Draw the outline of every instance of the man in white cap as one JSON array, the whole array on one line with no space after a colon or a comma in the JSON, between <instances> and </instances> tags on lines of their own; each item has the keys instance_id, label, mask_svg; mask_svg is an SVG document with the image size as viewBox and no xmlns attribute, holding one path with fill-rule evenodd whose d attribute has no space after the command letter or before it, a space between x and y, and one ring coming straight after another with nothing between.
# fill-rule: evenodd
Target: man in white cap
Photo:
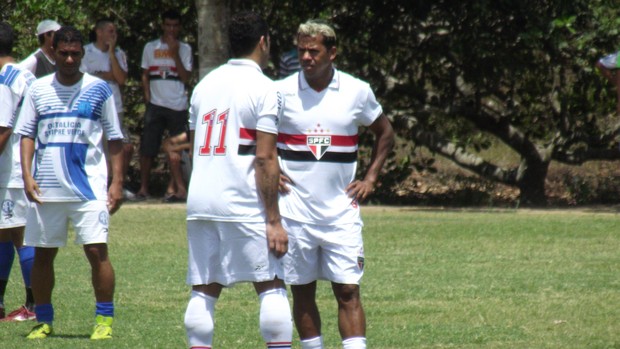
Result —
<instances>
[{"instance_id":1,"label":"man in white cap","mask_svg":"<svg viewBox=\"0 0 620 349\"><path fill-rule=\"evenodd\" d=\"M54 34L61 26L54 20L47 19L40 22L37 27L37 34L40 46L37 50L20 63L20 66L30 71L38 78L55 72L56 70L55 62L53 55L52 45Z\"/></svg>"}]
</instances>

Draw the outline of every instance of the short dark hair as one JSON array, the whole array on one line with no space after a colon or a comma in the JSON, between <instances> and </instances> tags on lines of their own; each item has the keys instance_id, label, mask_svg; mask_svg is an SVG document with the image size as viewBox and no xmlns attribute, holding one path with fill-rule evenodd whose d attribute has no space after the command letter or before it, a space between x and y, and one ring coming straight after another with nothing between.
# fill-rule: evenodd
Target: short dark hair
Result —
<instances>
[{"instance_id":1,"label":"short dark hair","mask_svg":"<svg viewBox=\"0 0 620 349\"><path fill-rule=\"evenodd\" d=\"M59 30L55 32L53 43L53 48L57 48L59 42L68 43L72 43L79 42L83 48L83 37L81 32L72 26L62 26Z\"/></svg>"},{"instance_id":2,"label":"short dark hair","mask_svg":"<svg viewBox=\"0 0 620 349\"><path fill-rule=\"evenodd\" d=\"M233 57L243 57L251 54L263 35L266 39L269 35L269 28L266 22L256 13L249 11L244 11L236 14L232 17L229 26L229 40Z\"/></svg>"},{"instance_id":3,"label":"short dark hair","mask_svg":"<svg viewBox=\"0 0 620 349\"><path fill-rule=\"evenodd\" d=\"M12 52L15 36L14 32L12 28L8 23L4 22L0 22L0 56L4 57L5 56L10 56Z\"/></svg>"},{"instance_id":4,"label":"short dark hair","mask_svg":"<svg viewBox=\"0 0 620 349\"><path fill-rule=\"evenodd\" d=\"M181 16L179 12L175 10L171 9L168 10L162 13L161 18L162 22L163 22L166 20L164 19L177 20L180 22L181 22Z\"/></svg>"},{"instance_id":5,"label":"short dark hair","mask_svg":"<svg viewBox=\"0 0 620 349\"><path fill-rule=\"evenodd\" d=\"M97 20L94 27L92 28L94 29L89 32L89 38L88 38L90 42L96 42L97 38L97 36L96 31L105 27L105 25L110 24L111 24L115 25L114 21L110 18L109 17L105 17Z\"/></svg>"}]
</instances>

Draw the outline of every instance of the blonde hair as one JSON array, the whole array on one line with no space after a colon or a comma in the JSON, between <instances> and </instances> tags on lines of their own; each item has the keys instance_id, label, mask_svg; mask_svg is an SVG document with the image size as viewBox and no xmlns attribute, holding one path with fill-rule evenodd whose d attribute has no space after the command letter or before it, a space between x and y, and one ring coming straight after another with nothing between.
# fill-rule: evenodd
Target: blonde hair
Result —
<instances>
[{"instance_id":1,"label":"blonde hair","mask_svg":"<svg viewBox=\"0 0 620 349\"><path fill-rule=\"evenodd\" d=\"M336 34L333 28L328 24L326 22L314 19L311 19L304 23L300 24L297 34L297 39L301 36L307 36L314 37L320 34L323 38L323 43L325 47L329 49L336 46Z\"/></svg>"}]
</instances>

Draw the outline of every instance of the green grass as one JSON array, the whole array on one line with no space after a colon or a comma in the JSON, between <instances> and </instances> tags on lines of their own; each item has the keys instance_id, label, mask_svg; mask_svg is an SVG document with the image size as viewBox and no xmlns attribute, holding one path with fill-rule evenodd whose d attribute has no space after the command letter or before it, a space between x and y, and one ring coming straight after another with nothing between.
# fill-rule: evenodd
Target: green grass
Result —
<instances>
[{"instance_id":1,"label":"green grass","mask_svg":"<svg viewBox=\"0 0 620 349\"><path fill-rule=\"evenodd\" d=\"M362 285L362 294L367 316L369 348L524 348L620 349L620 235L618 214L574 211L457 211L387 208L365 208L366 269ZM23 338L33 324L0 323L0 348L186 348L183 317L189 291L185 283L186 251L184 209L183 205L126 205L112 218L111 253L117 276L114 340L92 344L88 338L93 322L94 305L87 263L80 248L72 244L60 251L57 263L57 280L54 298L56 317L54 337L35 344ZM244 284L224 291L217 306L215 348L264 348L258 329L257 299L250 285ZM341 348L336 321L336 305L327 283L320 283L318 296L327 348ZM18 306L23 299L19 266L15 264L6 299L10 308ZM300 346L295 335L295 349Z\"/></svg>"}]
</instances>

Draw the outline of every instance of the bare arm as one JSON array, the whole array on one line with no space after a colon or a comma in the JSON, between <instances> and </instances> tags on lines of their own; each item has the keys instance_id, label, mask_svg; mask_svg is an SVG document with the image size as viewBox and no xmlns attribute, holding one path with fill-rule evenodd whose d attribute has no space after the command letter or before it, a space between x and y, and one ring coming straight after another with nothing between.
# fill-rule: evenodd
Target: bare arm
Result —
<instances>
[{"instance_id":1,"label":"bare arm","mask_svg":"<svg viewBox=\"0 0 620 349\"><path fill-rule=\"evenodd\" d=\"M277 151L276 147L277 135L263 132L257 130L257 144L255 164L257 189L265 209L266 217L267 238L270 250L278 258L282 257L288 251L288 236L281 224L281 218L278 205L278 188L280 176L280 170L277 158Z\"/></svg>"},{"instance_id":2,"label":"bare arm","mask_svg":"<svg viewBox=\"0 0 620 349\"><path fill-rule=\"evenodd\" d=\"M107 203L110 214L114 214L120 207L122 203L122 196L123 174L122 170L123 162L122 140L110 140L108 143L109 154L111 159L112 173L112 181L108 190L108 203Z\"/></svg>"},{"instance_id":3,"label":"bare arm","mask_svg":"<svg viewBox=\"0 0 620 349\"><path fill-rule=\"evenodd\" d=\"M36 203L41 204L40 198L41 194L39 187L32 175L32 164L35 148L35 142L33 138L22 136L20 143L20 154L22 171L22 175L24 182L24 187L25 193L29 200Z\"/></svg>"},{"instance_id":4,"label":"bare arm","mask_svg":"<svg viewBox=\"0 0 620 349\"><path fill-rule=\"evenodd\" d=\"M188 84L190 77L190 71L186 70L184 66L179 53L180 47L180 42L176 38L166 37L164 39L168 46L170 54L175 63L175 64L179 78L183 83Z\"/></svg>"},{"instance_id":5,"label":"bare arm","mask_svg":"<svg viewBox=\"0 0 620 349\"><path fill-rule=\"evenodd\" d=\"M112 80L116 82L120 86L124 86L127 78L127 72L122 69L118 60L116 56L116 43L117 37L115 34L109 43L109 47L108 51L110 60Z\"/></svg>"},{"instance_id":6,"label":"bare arm","mask_svg":"<svg viewBox=\"0 0 620 349\"><path fill-rule=\"evenodd\" d=\"M149 73L148 69L144 69L141 77L143 90L145 103L149 103L151 98L150 91L150 82Z\"/></svg>"},{"instance_id":7,"label":"bare arm","mask_svg":"<svg viewBox=\"0 0 620 349\"><path fill-rule=\"evenodd\" d=\"M0 154L2 154L10 138L12 133L12 129L7 127L0 127Z\"/></svg>"},{"instance_id":8,"label":"bare arm","mask_svg":"<svg viewBox=\"0 0 620 349\"><path fill-rule=\"evenodd\" d=\"M358 201L363 201L367 196L373 192L381 170L394 144L394 132L390 122L386 116L383 114L373 122L369 128L375 136L375 140L372 152L371 163L363 180L356 180L347 186L346 191L351 198Z\"/></svg>"}]
</instances>

